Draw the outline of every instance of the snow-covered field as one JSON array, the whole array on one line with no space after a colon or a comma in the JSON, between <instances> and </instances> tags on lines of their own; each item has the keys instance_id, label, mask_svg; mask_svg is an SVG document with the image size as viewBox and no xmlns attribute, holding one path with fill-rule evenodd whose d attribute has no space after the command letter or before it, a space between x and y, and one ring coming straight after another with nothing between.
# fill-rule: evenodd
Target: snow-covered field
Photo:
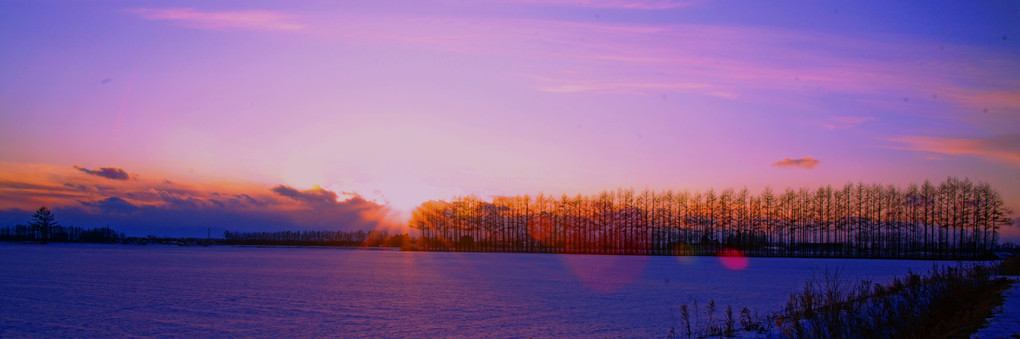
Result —
<instances>
[{"instance_id":1,"label":"snow-covered field","mask_svg":"<svg viewBox=\"0 0 1020 339\"><path fill-rule=\"evenodd\" d=\"M58 244L40 245L0 243L0 337L246 336L288 337L297 336L363 337L659 337L666 335L681 304L696 299L702 306L711 299L721 306L733 305L735 313L745 306L762 313L780 309L791 292L800 289L806 279L825 268L842 268L845 276L883 281L911 270L925 272L934 264L926 261L762 258L723 262L717 257L668 257L378 251L322 248L196 247Z\"/></svg>"},{"instance_id":2,"label":"snow-covered field","mask_svg":"<svg viewBox=\"0 0 1020 339\"><path fill-rule=\"evenodd\" d=\"M1005 298L1002 305L998 308L988 320L987 324L971 337L975 339L1014 338L1020 335L1020 282L1014 282L1012 286L1003 294ZM1015 281L1017 277L1008 277Z\"/></svg>"}]
</instances>

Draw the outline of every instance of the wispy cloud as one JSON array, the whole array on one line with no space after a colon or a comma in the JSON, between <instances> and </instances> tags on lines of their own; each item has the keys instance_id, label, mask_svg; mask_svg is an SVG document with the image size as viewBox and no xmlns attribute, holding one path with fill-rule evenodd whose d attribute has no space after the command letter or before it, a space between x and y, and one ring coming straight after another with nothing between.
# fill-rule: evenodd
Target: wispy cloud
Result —
<instances>
[{"instance_id":1,"label":"wispy cloud","mask_svg":"<svg viewBox=\"0 0 1020 339\"><path fill-rule=\"evenodd\" d=\"M872 117L839 116L834 116L817 123L821 127L831 131L834 130L839 130L848 129L869 121L876 120Z\"/></svg>"},{"instance_id":2,"label":"wispy cloud","mask_svg":"<svg viewBox=\"0 0 1020 339\"><path fill-rule=\"evenodd\" d=\"M237 11L223 11L219 12L209 11L201 11L190 8L142 8L125 10L127 12L135 14L146 20L161 20L173 22L186 27L202 29L225 30L229 29L246 30L279 31L297 31L305 29L305 25L297 22L294 15L279 12L259 10Z\"/></svg>"},{"instance_id":3,"label":"wispy cloud","mask_svg":"<svg viewBox=\"0 0 1020 339\"><path fill-rule=\"evenodd\" d=\"M998 113L1005 110L1010 110L1015 111L1020 109L1020 88L1004 89L997 90L995 89L977 89L954 88L950 89L945 89L945 96L960 103L971 107L990 108ZM1013 85L1020 85L1019 81L1018 83Z\"/></svg>"},{"instance_id":4,"label":"wispy cloud","mask_svg":"<svg viewBox=\"0 0 1020 339\"><path fill-rule=\"evenodd\" d=\"M618 80L602 79L574 72L574 74L563 74L568 72L563 72L558 76L549 76L534 74L520 74L535 81L535 89L543 92L556 93L588 93L611 94L651 95L656 93L673 92L697 94L732 99L738 97L738 94L715 85L707 83L659 82L649 81L648 79Z\"/></svg>"},{"instance_id":5,"label":"wispy cloud","mask_svg":"<svg viewBox=\"0 0 1020 339\"><path fill-rule=\"evenodd\" d=\"M889 140L900 144L889 148L904 150L926 152L955 156L964 155L971 155L1008 163L1020 167L1020 134L1000 137L980 139L948 138L925 136L907 136L889 139Z\"/></svg>"},{"instance_id":6,"label":"wispy cloud","mask_svg":"<svg viewBox=\"0 0 1020 339\"><path fill-rule=\"evenodd\" d=\"M85 173L113 180L126 180L130 178L127 172L121 168L115 167L101 167L94 170L89 169L81 166L76 165L72 167Z\"/></svg>"},{"instance_id":7,"label":"wispy cloud","mask_svg":"<svg viewBox=\"0 0 1020 339\"><path fill-rule=\"evenodd\" d=\"M820 161L809 156L806 156L801 158L795 159L786 158L782 160L776 162L771 165L777 167L782 167L786 168L797 167L805 169L810 170L814 168L820 164Z\"/></svg>"},{"instance_id":8,"label":"wispy cloud","mask_svg":"<svg viewBox=\"0 0 1020 339\"><path fill-rule=\"evenodd\" d=\"M1016 81L997 81L1017 67L1017 63L1007 56L963 46L954 49L975 51L968 54L940 50L931 42L906 39L898 36L848 36L822 32L737 25L671 24L645 24L495 17L477 21L470 18L394 15L373 17L346 17L328 24L337 37L370 41L389 41L460 53L485 54L510 59L517 64L531 60L537 61L512 72L527 79L536 90L547 92L650 95L673 92L732 98L738 97L789 105L805 105L804 95L848 94L861 103L937 97L939 101L961 106L987 105L993 113L1009 108L1016 112ZM533 1L537 3L570 4L581 6L631 6L664 7L688 3L575 0ZM848 128L860 123L836 120L823 122L831 129ZM956 114L955 110L936 112L943 118ZM563 68L578 71L581 75L564 73ZM983 106L972 111L981 114ZM996 121L1011 121L1000 116Z\"/></svg>"},{"instance_id":9,"label":"wispy cloud","mask_svg":"<svg viewBox=\"0 0 1020 339\"><path fill-rule=\"evenodd\" d=\"M510 0L508 1L536 4L543 4L561 6L577 7L600 8L636 9L643 10L652 10L677 8L690 6L704 1L694 0Z\"/></svg>"}]
</instances>

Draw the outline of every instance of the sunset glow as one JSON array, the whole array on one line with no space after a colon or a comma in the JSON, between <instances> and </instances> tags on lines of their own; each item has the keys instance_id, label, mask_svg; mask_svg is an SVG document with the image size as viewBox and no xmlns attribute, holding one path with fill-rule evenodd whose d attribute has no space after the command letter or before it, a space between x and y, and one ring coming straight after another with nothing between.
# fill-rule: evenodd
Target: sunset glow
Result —
<instances>
[{"instance_id":1,"label":"sunset glow","mask_svg":"<svg viewBox=\"0 0 1020 339\"><path fill-rule=\"evenodd\" d=\"M131 234L204 235L230 229L403 229L412 210L424 201L470 195L482 198L522 194L590 194L619 187L685 190L838 186L850 182L902 185L953 176L987 182L998 189L1011 209L1020 210L1020 53L1020 6L1006 1L949 4L876 2L851 4L808 1L739 4L702 1L499 0L458 1L237 3L233 2L9 2L0 6L0 161L0 223L22 223L39 206L50 206L67 224L112 225ZM1002 230L1004 240L1020 241L1020 231Z\"/></svg>"}]
</instances>

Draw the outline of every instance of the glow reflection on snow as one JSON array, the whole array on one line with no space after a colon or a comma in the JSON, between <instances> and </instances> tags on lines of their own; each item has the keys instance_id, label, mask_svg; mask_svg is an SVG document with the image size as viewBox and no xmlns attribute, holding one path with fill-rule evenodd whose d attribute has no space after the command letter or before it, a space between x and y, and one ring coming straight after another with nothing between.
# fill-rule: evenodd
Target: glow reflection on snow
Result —
<instances>
[{"instance_id":1,"label":"glow reflection on snow","mask_svg":"<svg viewBox=\"0 0 1020 339\"><path fill-rule=\"evenodd\" d=\"M681 255L680 256L676 256L677 261L683 264L687 265L692 264L696 262L698 257L697 256Z\"/></svg>"},{"instance_id":2,"label":"glow reflection on snow","mask_svg":"<svg viewBox=\"0 0 1020 339\"><path fill-rule=\"evenodd\" d=\"M692 248L686 244L676 244L674 248L674 253L678 254L676 257L677 261L681 263L686 265L691 264L696 262L698 257L691 255Z\"/></svg>"},{"instance_id":3,"label":"glow reflection on snow","mask_svg":"<svg viewBox=\"0 0 1020 339\"><path fill-rule=\"evenodd\" d=\"M563 262L578 280L583 285L590 290L607 293L617 291L637 281L643 275L649 257L643 256L597 255L562 255Z\"/></svg>"},{"instance_id":4,"label":"glow reflection on snow","mask_svg":"<svg viewBox=\"0 0 1020 339\"><path fill-rule=\"evenodd\" d=\"M718 257L720 262L725 268L736 271L746 269L749 263L749 259L739 250L735 249L725 249L720 252Z\"/></svg>"}]
</instances>

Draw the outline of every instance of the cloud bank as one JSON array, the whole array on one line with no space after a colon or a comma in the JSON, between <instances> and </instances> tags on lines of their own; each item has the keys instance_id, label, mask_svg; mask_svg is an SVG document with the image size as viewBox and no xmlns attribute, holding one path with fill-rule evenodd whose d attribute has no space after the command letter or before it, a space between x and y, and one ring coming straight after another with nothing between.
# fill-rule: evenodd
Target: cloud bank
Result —
<instances>
[{"instance_id":1,"label":"cloud bank","mask_svg":"<svg viewBox=\"0 0 1020 339\"><path fill-rule=\"evenodd\" d=\"M90 227L109 226L132 236L205 236L210 229L216 236L226 231L333 230L362 230L385 229L401 232L406 231L406 221L388 207L364 199L357 195L342 201L337 193L317 186L304 190L285 185L269 186L244 182L224 183L202 183L136 175L133 180L127 180L127 173L118 167L104 167L92 170L78 166L70 167L0 163L0 225L26 224L34 210L44 205L53 210L62 225ZM82 177L79 172L91 174Z\"/></svg>"}]
</instances>

